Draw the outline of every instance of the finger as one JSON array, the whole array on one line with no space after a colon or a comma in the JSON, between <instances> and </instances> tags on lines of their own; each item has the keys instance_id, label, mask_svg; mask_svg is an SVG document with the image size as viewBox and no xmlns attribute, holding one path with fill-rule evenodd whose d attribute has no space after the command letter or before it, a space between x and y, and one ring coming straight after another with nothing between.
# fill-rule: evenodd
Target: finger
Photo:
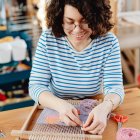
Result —
<instances>
[{"instance_id":1,"label":"finger","mask_svg":"<svg viewBox=\"0 0 140 140\"><path fill-rule=\"evenodd\" d=\"M71 111L75 114L73 115L75 115L79 118L78 110L75 108Z\"/></svg>"},{"instance_id":2,"label":"finger","mask_svg":"<svg viewBox=\"0 0 140 140\"><path fill-rule=\"evenodd\" d=\"M96 123L94 120L94 122L89 125L89 126L81 128L83 129L81 130L87 131L91 131L95 129L99 124L100 123L96 121Z\"/></svg>"},{"instance_id":3,"label":"finger","mask_svg":"<svg viewBox=\"0 0 140 140\"><path fill-rule=\"evenodd\" d=\"M104 132L105 128L104 126L98 133L100 135Z\"/></svg>"},{"instance_id":4,"label":"finger","mask_svg":"<svg viewBox=\"0 0 140 140\"><path fill-rule=\"evenodd\" d=\"M74 113L70 112L72 113L69 113L68 117L74 122L78 125L80 125L81 127L82 123L79 117L77 117Z\"/></svg>"},{"instance_id":5,"label":"finger","mask_svg":"<svg viewBox=\"0 0 140 140\"><path fill-rule=\"evenodd\" d=\"M78 115L82 114L81 113L79 109L77 109Z\"/></svg>"},{"instance_id":6,"label":"finger","mask_svg":"<svg viewBox=\"0 0 140 140\"><path fill-rule=\"evenodd\" d=\"M98 125L96 128L90 131L87 132L94 134L99 134L100 131L104 128L103 125Z\"/></svg>"},{"instance_id":7,"label":"finger","mask_svg":"<svg viewBox=\"0 0 140 140\"><path fill-rule=\"evenodd\" d=\"M79 119L77 120L76 121L76 123L81 126L83 125L83 122L80 120L79 115L80 114L78 110L76 108L71 111L75 114L74 115ZM78 121L78 124L77 122Z\"/></svg>"},{"instance_id":8,"label":"finger","mask_svg":"<svg viewBox=\"0 0 140 140\"><path fill-rule=\"evenodd\" d=\"M77 124L71 120L68 116L64 116L63 119L64 123L68 126L77 126Z\"/></svg>"},{"instance_id":9,"label":"finger","mask_svg":"<svg viewBox=\"0 0 140 140\"><path fill-rule=\"evenodd\" d=\"M91 114L90 113L85 123L84 125L83 123L83 128L85 128L90 125L93 121L94 116Z\"/></svg>"}]
</instances>

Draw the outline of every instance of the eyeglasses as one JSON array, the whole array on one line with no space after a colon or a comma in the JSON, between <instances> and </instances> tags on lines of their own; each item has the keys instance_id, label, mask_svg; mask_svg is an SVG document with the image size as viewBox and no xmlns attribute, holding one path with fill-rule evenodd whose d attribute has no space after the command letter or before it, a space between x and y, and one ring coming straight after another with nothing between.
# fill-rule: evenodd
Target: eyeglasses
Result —
<instances>
[{"instance_id":1,"label":"eyeglasses","mask_svg":"<svg viewBox=\"0 0 140 140\"><path fill-rule=\"evenodd\" d=\"M84 22L78 25L76 25L73 23L69 23L65 22L67 23L62 24L63 28L67 30L73 30L78 26L82 29L88 29L89 28L88 24Z\"/></svg>"}]
</instances>

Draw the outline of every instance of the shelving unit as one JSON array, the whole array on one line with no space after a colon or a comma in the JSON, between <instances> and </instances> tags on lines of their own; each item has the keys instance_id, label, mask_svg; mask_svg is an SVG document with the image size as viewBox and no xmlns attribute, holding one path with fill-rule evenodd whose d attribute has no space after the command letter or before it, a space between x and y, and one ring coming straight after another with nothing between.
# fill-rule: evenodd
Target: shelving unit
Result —
<instances>
[{"instance_id":1,"label":"shelving unit","mask_svg":"<svg viewBox=\"0 0 140 140\"><path fill-rule=\"evenodd\" d=\"M23 32L19 32L15 31L15 32L4 31L0 31L0 38L7 36L11 36L15 37L18 36L23 39L24 39L27 45L27 50L29 58L29 60L25 59L25 60L21 62L24 63L25 63L31 67L32 63L32 40L31 38L27 33ZM18 81L20 80L29 78L30 70L24 70L22 71L16 71L9 73L4 74L0 74L0 88L2 84L6 84ZM18 61L14 62L16 61L11 61L10 63L4 64L0 64L0 68L2 68L4 66L12 66L16 65L15 66L19 64L19 62Z\"/></svg>"},{"instance_id":2,"label":"shelving unit","mask_svg":"<svg viewBox=\"0 0 140 140\"><path fill-rule=\"evenodd\" d=\"M17 71L16 70L8 73L0 73L0 89L4 90L5 94L6 93L9 91L13 92L11 91L22 89L26 91L24 86L25 84L22 82L26 82L26 84L28 80L30 75L30 71L32 65L32 55L33 45L34 47L36 43L40 34L39 33L37 34L38 25L33 23L37 20L28 15L28 14L25 16L22 15L22 10L19 8L13 6L12 4L12 0L0 0L1 1L6 2L2 4L4 8L4 4L8 7L7 11L8 15L8 19L5 26L1 26L0 34L0 38L7 36L13 36L14 38L17 36L18 36L22 39L24 39L27 45L27 56L25 60L23 60L22 63L28 65L30 68L30 69L28 69ZM14 98L10 98L3 102L0 102L0 111L1 111L18 108L28 106L33 105L34 101L29 98L31 97L23 97L21 98L18 97ZM4 66L8 66L15 67L21 62L15 61L11 61L10 63L4 64L0 64L0 69ZM26 9L22 9L27 11L28 10L24 7ZM28 86L25 87L28 88ZM7 28L2 28L5 27ZM36 34L36 38L35 36Z\"/></svg>"},{"instance_id":3,"label":"shelving unit","mask_svg":"<svg viewBox=\"0 0 140 140\"><path fill-rule=\"evenodd\" d=\"M20 88L19 88L18 84L20 83L21 84L19 81L28 80L29 78L30 73L30 69L27 70L15 71L8 73L0 74L0 89L4 90L6 92L11 91L11 92L15 90L21 89L26 90L23 88L25 88L24 86L20 86ZM22 63L26 64L27 65L31 68L32 62L32 40L30 36L25 32L20 32L16 31L12 32L6 31L1 32L0 30L0 38L6 36L12 36L14 37L19 36L26 41L27 46L27 50L28 54L26 59L22 61ZM5 102L0 102L0 109L1 111L13 109L28 106L33 105L33 101L28 97L20 98L7 99ZM0 68L4 67L5 66L15 67L21 62L15 61L11 61L10 63L4 64L0 64ZM28 88L27 85L26 88ZM16 88L13 88L14 87Z\"/></svg>"}]
</instances>

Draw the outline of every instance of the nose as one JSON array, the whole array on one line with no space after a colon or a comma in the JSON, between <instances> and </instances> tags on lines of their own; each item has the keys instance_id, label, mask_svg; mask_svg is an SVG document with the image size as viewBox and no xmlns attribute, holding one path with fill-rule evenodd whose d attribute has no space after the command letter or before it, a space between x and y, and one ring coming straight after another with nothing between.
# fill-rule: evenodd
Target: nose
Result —
<instances>
[{"instance_id":1,"label":"nose","mask_svg":"<svg viewBox=\"0 0 140 140\"><path fill-rule=\"evenodd\" d=\"M74 32L76 32L83 31L83 30L80 26L80 24L76 24L78 25L75 25Z\"/></svg>"}]
</instances>

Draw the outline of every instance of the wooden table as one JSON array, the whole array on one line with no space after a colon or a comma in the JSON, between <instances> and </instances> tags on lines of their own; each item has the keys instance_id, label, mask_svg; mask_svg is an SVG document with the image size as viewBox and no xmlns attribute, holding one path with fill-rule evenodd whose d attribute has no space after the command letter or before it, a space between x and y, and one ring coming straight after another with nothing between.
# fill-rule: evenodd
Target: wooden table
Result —
<instances>
[{"instance_id":1,"label":"wooden table","mask_svg":"<svg viewBox=\"0 0 140 140\"><path fill-rule=\"evenodd\" d=\"M123 127L131 127L135 128L140 129L140 89L138 88L132 88L126 90L126 94L125 99L123 105L122 105L117 109L114 112L121 114L126 115L130 118L129 119L125 124L124 122ZM1 138L1 140L15 140L15 138L11 137L10 134L11 130L19 130L22 126L32 108L33 107L25 107L27 108L22 108L9 111L1 112L0 113L0 130L2 130L5 132L6 136L5 138ZM111 140L115 140L115 138L117 130L117 125L114 121L110 120L109 119L108 125L104 133L103 134L103 140L110 140L111 137Z\"/></svg>"}]
</instances>

